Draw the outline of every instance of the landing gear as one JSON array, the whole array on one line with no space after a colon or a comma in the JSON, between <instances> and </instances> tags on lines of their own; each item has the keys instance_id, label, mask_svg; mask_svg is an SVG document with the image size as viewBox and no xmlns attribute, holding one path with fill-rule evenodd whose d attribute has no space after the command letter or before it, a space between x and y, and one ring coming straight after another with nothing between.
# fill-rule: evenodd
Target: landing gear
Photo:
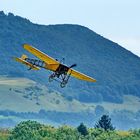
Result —
<instances>
[{"instance_id":1,"label":"landing gear","mask_svg":"<svg viewBox=\"0 0 140 140\"><path fill-rule=\"evenodd\" d=\"M60 83L60 87L63 88L65 87L68 81L66 80L65 80Z\"/></svg>"},{"instance_id":2,"label":"landing gear","mask_svg":"<svg viewBox=\"0 0 140 140\"><path fill-rule=\"evenodd\" d=\"M53 74L49 76L49 82L52 82L55 78L55 74L53 72Z\"/></svg>"},{"instance_id":3,"label":"landing gear","mask_svg":"<svg viewBox=\"0 0 140 140\"><path fill-rule=\"evenodd\" d=\"M70 77L71 73L67 75L67 73L62 74L60 75L62 80L60 83L60 87L63 88L65 87L68 82L68 81Z\"/></svg>"},{"instance_id":4,"label":"landing gear","mask_svg":"<svg viewBox=\"0 0 140 140\"><path fill-rule=\"evenodd\" d=\"M68 81L70 77L71 73L69 74L66 73L66 72L59 74L61 73L56 72L52 74L49 76L49 82L52 82L54 80L58 82L60 82L60 87L63 88L65 87L68 82Z\"/></svg>"}]
</instances>

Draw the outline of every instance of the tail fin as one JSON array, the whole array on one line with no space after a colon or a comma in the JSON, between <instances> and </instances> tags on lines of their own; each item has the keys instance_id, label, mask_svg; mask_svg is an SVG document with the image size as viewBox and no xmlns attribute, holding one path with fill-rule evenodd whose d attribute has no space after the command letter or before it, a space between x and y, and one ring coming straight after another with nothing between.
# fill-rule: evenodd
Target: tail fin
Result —
<instances>
[{"instance_id":1,"label":"tail fin","mask_svg":"<svg viewBox=\"0 0 140 140\"><path fill-rule=\"evenodd\" d=\"M21 56L22 61L23 59L24 61L27 57L28 59L28 56L24 54Z\"/></svg>"}]
</instances>

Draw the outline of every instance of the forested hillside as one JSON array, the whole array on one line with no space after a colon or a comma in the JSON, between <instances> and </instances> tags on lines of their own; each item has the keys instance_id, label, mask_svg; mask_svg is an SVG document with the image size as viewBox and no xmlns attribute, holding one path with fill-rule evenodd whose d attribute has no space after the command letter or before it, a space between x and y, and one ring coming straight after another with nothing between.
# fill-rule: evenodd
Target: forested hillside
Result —
<instances>
[{"instance_id":1,"label":"forested hillside","mask_svg":"<svg viewBox=\"0 0 140 140\"><path fill-rule=\"evenodd\" d=\"M74 63L77 63L77 67L76 69L97 79L97 83L90 83L71 78L69 84L66 89L61 89L57 83L50 84L49 88L60 91L60 92L79 100L83 102L93 102L106 101L110 102L123 103L123 94L129 94L137 96L140 96L140 58L128 51L123 48L117 44L101 36L87 28L82 26L76 25L47 25L49 26L33 24L28 20L14 15L10 13L6 16L2 11L0 14L0 57L1 55L0 61L1 65L0 70L0 74L9 76L18 77L26 77L36 81L39 83L46 84L50 73L44 70L36 72L31 71L27 71L27 68L13 61L12 58L14 56L19 56L26 52L30 57L34 57L25 51L22 47L23 44L26 43L30 44L51 56L59 60L65 57L65 63L69 66Z\"/></svg>"},{"instance_id":2,"label":"forested hillside","mask_svg":"<svg viewBox=\"0 0 140 140\"><path fill-rule=\"evenodd\" d=\"M122 47L116 43L110 40L105 38L91 30L80 25L62 24L64 25L41 25L35 24L26 19L19 16L16 16L11 13L7 15L0 11L0 99L0 127L12 127L21 121L29 119L37 120L40 122L58 125L63 124L67 124L75 126L82 122L83 122L90 126L103 114L110 114L113 122L118 129L140 128L140 112L139 108L140 104L140 58ZM66 88L61 89L59 83L55 82L49 83L48 78L51 72L44 70L37 71L27 70L28 68L14 61L13 57L19 57L23 54L27 54L31 59L36 57L24 50L22 46L24 43L28 43L52 57L59 60L65 59L65 63L69 66L76 63L77 67L75 69L96 79L97 83L92 83L76 79L71 77Z\"/></svg>"}]
</instances>

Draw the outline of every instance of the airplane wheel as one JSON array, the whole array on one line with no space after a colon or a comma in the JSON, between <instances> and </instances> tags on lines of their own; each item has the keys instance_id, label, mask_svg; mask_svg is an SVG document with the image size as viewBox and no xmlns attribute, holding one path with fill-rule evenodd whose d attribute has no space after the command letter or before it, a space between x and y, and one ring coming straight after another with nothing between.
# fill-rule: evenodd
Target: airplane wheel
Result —
<instances>
[{"instance_id":1,"label":"airplane wheel","mask_svg":"<svg viewBox=\"0 0 140 140\"><path fill-rule=\"evenodd\" d=\"M49 82L52 82L54 80L55 76L54 74L53 74L49 76Z\"/></svg>"},{"instance_id":2,"label":"airplane wheel","mask_svg":"<svg viewBox=\"0 0 140 140\"><path fill-rule=\"evenodd\" d=\"M68 81L62 81L60 84L61 88L64 88L66 86L67 82Z\"/></svg>"}]
</instances>

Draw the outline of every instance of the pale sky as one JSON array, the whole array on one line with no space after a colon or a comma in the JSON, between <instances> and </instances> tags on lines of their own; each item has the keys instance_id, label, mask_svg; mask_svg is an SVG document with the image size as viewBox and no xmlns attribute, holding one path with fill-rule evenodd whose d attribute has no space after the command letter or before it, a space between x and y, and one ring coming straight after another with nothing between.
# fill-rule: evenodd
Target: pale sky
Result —
<instances>
[{"instance_id":1,"label":"pale sky","mask_svg":"<svg viewBox=\"0 0 140 140\"><path fill-rule=\"evenodd\" d=\"M140 0L0 0L0 11L3 11L2 10L6 13L11 12L15 15L18 15L26 18L35 23L48 25L51 24L62 24L66 23L71 24L77 24L85 26L89 28L99 34L117 43L136 54L140 56Z\"/></svg>"}]
</instances>

